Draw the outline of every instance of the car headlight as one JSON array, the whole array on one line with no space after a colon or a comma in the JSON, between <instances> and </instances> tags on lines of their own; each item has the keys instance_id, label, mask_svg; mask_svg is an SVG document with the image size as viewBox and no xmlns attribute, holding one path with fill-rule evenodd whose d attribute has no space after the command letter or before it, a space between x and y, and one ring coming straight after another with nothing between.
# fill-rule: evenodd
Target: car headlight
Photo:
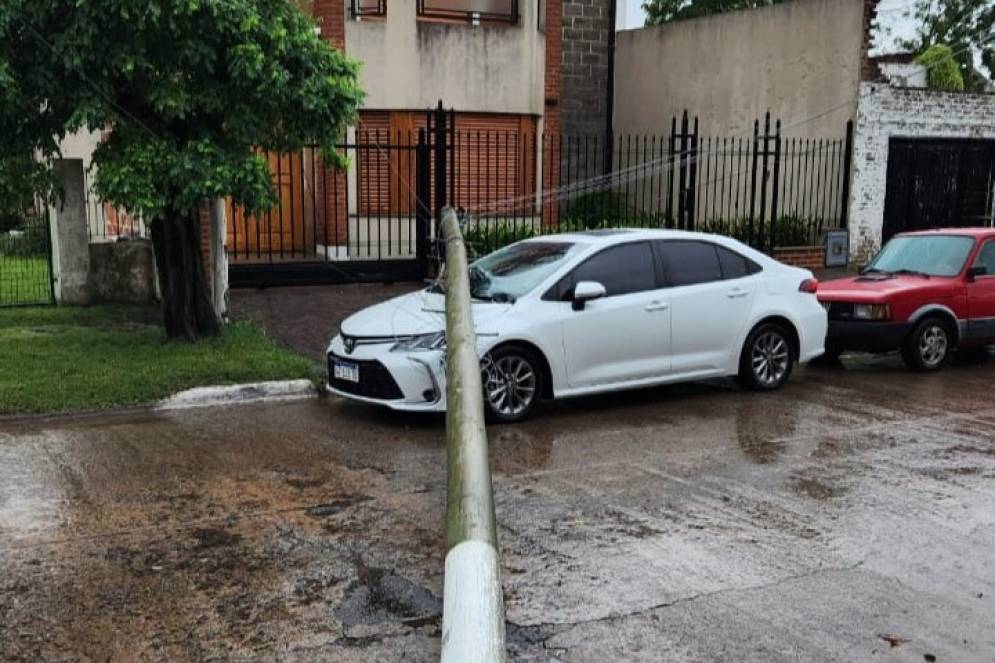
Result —
<instances>
[{"instance_id":1,"label":"car headlight","mask_svg":"<svg viewBox=\"0 0 995 663\"><path fill-rule=\"evenodd\" d=\"M397 342L391 347L391 351L396 352L425 351L429 351L441 349L445 347L445 332L440 331L433 333L416 335Z\"/></svg>"},{"instance_id":2,"label":"car headlight","mask_svg":"<svg viewBox=\"0 0 995 663\"><path fill-rule=\"evenodd\" d=\"M853 315L854 319L877 321L889 320L891 316L890 313L890 308L888 304L855 304L853 310Z\"/></svg>"}]
</instances>

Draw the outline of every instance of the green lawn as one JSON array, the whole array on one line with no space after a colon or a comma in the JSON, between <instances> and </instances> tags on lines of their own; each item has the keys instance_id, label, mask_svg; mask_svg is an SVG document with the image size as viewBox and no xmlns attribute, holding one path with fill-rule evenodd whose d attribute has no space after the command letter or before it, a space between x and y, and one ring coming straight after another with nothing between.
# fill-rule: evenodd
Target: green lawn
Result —
<instances>
[{"instance_id":1,"label":"green lawn","mask_svg":"<svg viewBox=\"0 0 995 663\"><path fill-rule=\"evenodd\" d=\"M196 343L179 341L165 342L156 310L130 307L32 307L0 309L0 415L80 411L151 404L177 391L198 386L296 378L318 379L318 369L309 360L275 344L255 325L240 322L226 326L220 338Z\"/></svg>"},{"instance_id":2,"label":"green lawn","mask_svg":"<svg viewBox=\"0 0 995 663\"><path fill-rule=\"evenodd\" d=\"M0 305L44 303L50 301L50 286L48 261L46 257L17 257L6 255L0 255Z\"/></svg>"}]
</instances>

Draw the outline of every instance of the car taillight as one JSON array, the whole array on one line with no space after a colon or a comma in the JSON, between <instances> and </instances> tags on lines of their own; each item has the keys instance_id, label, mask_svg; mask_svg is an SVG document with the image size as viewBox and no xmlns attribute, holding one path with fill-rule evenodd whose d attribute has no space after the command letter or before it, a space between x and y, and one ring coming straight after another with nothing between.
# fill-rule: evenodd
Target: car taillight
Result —
<instances>
[{"instance_id":1,"label":"car taillight","mask_svg":"<svg viewBox=\"0 0 995 663\"><path fill-rule=\"evenodd\" d=\"M806 279L801 282L798 289L799 291L804 293L815 294L817 291L819 283L817 279L812 278Z\"/></svg>"}]
</instances>

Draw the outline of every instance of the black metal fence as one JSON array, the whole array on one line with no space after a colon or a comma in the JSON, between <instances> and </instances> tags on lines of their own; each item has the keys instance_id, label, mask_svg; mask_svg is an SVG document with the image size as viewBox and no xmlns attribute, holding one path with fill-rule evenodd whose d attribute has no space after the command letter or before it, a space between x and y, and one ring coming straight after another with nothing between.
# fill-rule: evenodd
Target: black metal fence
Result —
<instances>
[{"instance_id":1,"label":"black metal fence","mask_svg":"<svg viewBox=\"0 0 995 663\"><path fill-rule=\"evenodd\" d=\"M779 121L757 121L751 136L706 136L699 134L698 121L685 115L680 121L673 119L670 134L599 136L519 136L455 133L448 139L457 153L463 144L474 150L488 150L486 163L514 163L523 152L529 158L541 150L535 183L521 181L520 171L505 166L487 182L498 194L487 193L450 181L449 200L466 215L466 234L483 252L522 237L551 232L623 226L695 230L732 236L766 252L778 247L821 245L828 230L846 227L853 128L849 122L838 137L812 138L782 137ZM531 153L521 148L535 144Z\"/></svg>"},{"instance_id":2,"label":"black metal fence","mask_svg":"<svg viewBox=\"0 0 995 663\"><path fill-rule=\"evenodd\" d=\"M525 237L563 231L618 227L673 228L731 235L761 250L823 244L825 231L846 226L853 124L848 124L838 137L804 138L782 136L780 122L766 116L748 136L703 136L694 117L674 118L669 133L653 135L566 136L537 133L527 122L505 123L500 131L475 118L461 125L456 114L440 105L404 131L360 125L337 147L351 165L341 172L324 163L316 147L289 154L266 153L279 201L270 211L255 215L229 203L227 244L233 285L421 279L438 256L436 230L441 208L450 204L462 215L466 238L478 255Z\"/></svg>"},{"instance_id":3,"label":"black metal fence","mask_svg":"<svg viewBox=\"0 0 995 663\"><path fill-rule=\"evenodd\" d=\"M54 298L51 263L51 244L47 211L41 211L3 220L0 230L0 307L52 303Z\"/></svg>"},{"instance_id":4,"label":"black metal fence","mask_svg":"<svg viewBox=\"0 0 995 663\"><path fill-rule=\"evenodd\" d=\"M86 193L85 211L89 241L94 242L116 241L126 239L150 238L149 231L144 221L139 215L130 213L100 198L92 187L92 183L84 172L84 189Z\"/></svg>"}]
</instances>

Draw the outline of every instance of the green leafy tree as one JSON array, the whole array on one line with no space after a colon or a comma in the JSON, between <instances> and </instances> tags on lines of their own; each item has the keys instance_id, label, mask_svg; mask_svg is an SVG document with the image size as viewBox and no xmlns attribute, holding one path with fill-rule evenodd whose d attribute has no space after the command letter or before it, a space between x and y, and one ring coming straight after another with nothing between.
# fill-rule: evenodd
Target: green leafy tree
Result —
<instances>
[{"instance_id":1,"label":"green leafy tree","mask_svg":"<svg viewBox=\"0 0 995 663\"><path fill-rule=\"evenodd\" d=\"M334 146L362 101L357 65L316 37L313 21L286 0L4 0L0 5L0 163L35 153L35 175L48 169L63 136L80 129L109 130L93 155L96 172L94 186L100 196L151 221L151 232L163 297L164 322L168 336L194 338L217 333L218 323L209 305L200 258L198 210L206 200L229 197L253 212L271 208L276 202L269 169L259 150L293 152L312 142L320 146L326 159L341 165Z\"/></svg>"},{"instance_id":2,"label":"green leafy tree","mask_svg":"<svg viewBox=\"0 0 995 663\"><path fill-rule=\"evenodd\" d=\"M926 66L928 86L933 89L951 91L963 91L965 86L963 75L950 47L939 44L931 46L916 58L914 62Z\"/></svg>"},{"instance_id":3,"label":"green leafy tree","mask_svg":"<svg viewBox=\"0 0 995 663\"><path fill-rule=\"evenodd\" d=\"M773 5L785 0L646 0L642 5L646 15L646 25L651 26L713 14Z\"/></svg>"},{"instance_id":4,"label":"green leafy tree","mask_svg":"<svg viewBox=\"0 0 995 663\"><path fill-rule=\"evenodd\" d=\"M932 47L939 45L948 46L959 68L964 85L963 89L970 91L984 91L990 83L990 77L995 74L995 0L916 0L914 7L908 12L907 17L914 19L918 28L915 38L900 41L899 46L906 50L923 55ZM987 71L987 75L976 66L975 56Z\"/></svg>"}]
</instances>

